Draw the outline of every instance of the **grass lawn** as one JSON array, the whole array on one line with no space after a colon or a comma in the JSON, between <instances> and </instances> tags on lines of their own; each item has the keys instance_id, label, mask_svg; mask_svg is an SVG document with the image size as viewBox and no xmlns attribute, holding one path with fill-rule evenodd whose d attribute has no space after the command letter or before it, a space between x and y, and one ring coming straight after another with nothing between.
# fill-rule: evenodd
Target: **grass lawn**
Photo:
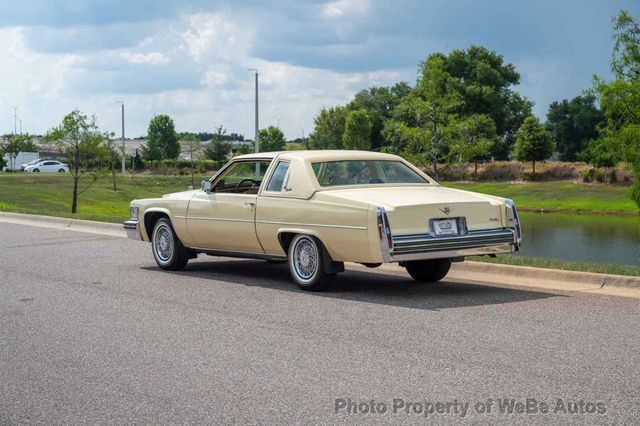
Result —
<instances>
[{"instance_id":1,"label":"grass lawn","mask_svg":"<svg viewBox=\"0 0 640 426\"><path fill-rule=\"evenodd\" d=\"M484 193L513 199L518 207L523 210L536 211L543 209L547 211L556 211L574 213L611 214L638 215L639 209L628 196L629 188L624 186L574 183L567 181L552 181L550 182L531 182L521 183L493 182L489 183L445 182L443 186Z\"/></svg>"},{"instance_id":2,"label":"grass lawn","mask_svg":"<svg viewBox=\"0 0 640 426\"><path fill-rule=\"evenodd\" d=\"M165 176L135 175L133 181L130 176L116 178L118 191L113 192L111 177L104 177L95 182L88 190L79 196L77 215L71 215L72 192L73 188L71 175L10 173L1 173L0 178L0 210L5 211L74 218L118 223L127 219L129 214L129 204L132 199L158 197L167 193L186 190L191 183L191 176ZM80 181L79 189L84 188L90 181L90 177ZM211 176L196 176L196 186L202 180Z\"/></svg>"},{"instance_id":3,"label":"grass lawn","mask_svg":"<svg viewBox=\"0 0 640 426\"><path fill-rule=\"evenodd\" d=\"M536 257L528 257L507 254L503 255L499 255L495 258L490 258L486 256L468 257L467 260L473 261L502 264L520 266L526 266L550 269L555 269L617 275L636 276L640 276L640 267L632 265L610 264L606 264L582 262L540 258Z\"/></svg>"}]
</instances>

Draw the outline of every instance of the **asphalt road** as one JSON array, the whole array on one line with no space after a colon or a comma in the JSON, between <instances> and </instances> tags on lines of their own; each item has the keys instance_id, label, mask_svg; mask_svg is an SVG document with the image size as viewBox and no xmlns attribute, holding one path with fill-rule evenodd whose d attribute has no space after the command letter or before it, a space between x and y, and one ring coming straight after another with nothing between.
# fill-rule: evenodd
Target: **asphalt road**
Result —
<instances>
[{"instance_id":1,"label":"asphalt road","mask_svg":"<svg viewBox=\"0 0 640 426\"><path fill-rule=\"evenodd\" d=\"M593 423L640 424L640 301L636 299L578 293L506 288L488 284L445 282L436 285L416 284L407 277L372 271L350 271L339 276L331 292L320 294L300 292L289 279L286 265L202 256L178 274L158 270L146 243L98 235L0 223L0 424L247 423L454 423ZM507 400L525 401L533 398L528 413L501 414ZM550 404L545 415L542 403ZM576 403L579 413L570 413Z\"/></svg>"}]
</instances>

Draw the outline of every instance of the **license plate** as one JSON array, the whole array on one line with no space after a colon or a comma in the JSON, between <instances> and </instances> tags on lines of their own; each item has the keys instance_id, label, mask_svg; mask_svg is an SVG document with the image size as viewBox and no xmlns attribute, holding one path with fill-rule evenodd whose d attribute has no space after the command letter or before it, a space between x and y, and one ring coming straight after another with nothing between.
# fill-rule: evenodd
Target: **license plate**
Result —
<instances>
[{"instance_id":1,"label":"license plate","mask_svg":"<svg viewBox=\"0 0 640 426\"><path fill-rule=\"evenodd\" d=\"M459 233L457 225L457 220L454 218L450 219L441 219L433 220L433 229L436 236L449 235L458 235Z\"/></svg>"}]
</instances>

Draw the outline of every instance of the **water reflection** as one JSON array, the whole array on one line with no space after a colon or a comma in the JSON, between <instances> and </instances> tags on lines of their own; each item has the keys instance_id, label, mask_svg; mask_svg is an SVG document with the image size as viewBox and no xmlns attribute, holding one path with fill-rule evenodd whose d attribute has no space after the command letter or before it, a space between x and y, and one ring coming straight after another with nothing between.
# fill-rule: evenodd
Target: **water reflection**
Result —
<instances>
[{"instance_id":1,"label":"water reflection","mask_svg":"<svg viewBox=\"0 0 640 426\"><path fill-rule=\"evenodd\" d=\"M542 214L521 212L521 219L523 226L524 243L519 255L603 263L614 263L640 265L640 218L636 217L595 216L584 215Z\"/></svg>"}]
</instances>

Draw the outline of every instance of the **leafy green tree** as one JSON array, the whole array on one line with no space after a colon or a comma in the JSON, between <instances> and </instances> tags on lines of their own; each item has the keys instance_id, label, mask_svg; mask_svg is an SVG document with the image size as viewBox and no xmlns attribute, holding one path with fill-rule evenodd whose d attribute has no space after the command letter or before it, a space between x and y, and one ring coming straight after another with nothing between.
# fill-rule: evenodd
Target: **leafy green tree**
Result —
<instances>
[{"instance_id":1,"label":"leafy green tree","mask_svg":"<svg viewBox=\"0 0 640 426\"><path fill-rule=\"evenodd\" d=\"M228 156L231 151L231 144L225 140L226 131L222 125L216 127L214 132L212 136L211 142L206 146L204 153L206 158L212 160L220 162L226 161Z\"/></svg>"},{"instance_id":2,"label":"leafy green tree","mask_svg":"<svg viewBox=\"0 0 640 426\"><path fill-rule=\"evenodd\" d=\"M396 107L412 90L408 83L404 82L399 82L392 86L388 87L373 87L361 91L356 94L354 98L346 107L350 111L365 109L371 121L371 148L375 150L385 145L385 141L382 135L382 131L384 128L385 121L391 118Z\"/></svg>"},{"instance_id":3,"label":"leafy green tree","mask_svg":"<svg viewBox=\"0 0 640 426\"><path fill-rule=\"evenodd\" d=\"M155 116L149 123L147 140L147 145L144 149L144 155L146 160L151 160L174 159L178 157L181 149L175 129L174 122L168 115L162 114Z\"/></svg>"},{"instance_id":4,"label":"leafy green tree","mask_svg":"<svg viewBox=\"0 0 640 426\"><path fill-rule=\"evenodd\" d=\"M446 70L447 56L437 53L431 55L421 63L419 77L416 88L399 103L394 112L394 117L386 122L383 135L389 144L386 150L399 153L417 163L430 166L432 175L438 180L440 172L451 164L460 161L468 161L486 146L479 149L471 149L469 146L485 139L472 135L480 126L473 126L459 116L458 111L462 109L464 101L462 95L453 88L457 81ZM483 121L491 121L487 116Z\"/></svg>"},{"instance_id":5,"label":"leafy green tree","mask_svg":"<svg viewBox=\"0 0 640 426\"><path fill-rule=\"evenodd\" d=\"M491 118L485 115L479 114L474 114L461 120L458 126L457 131L461 139L459 143L455 144L452 148L451 156L457 157L457 163L463 163L474 162L474 177L478 175L478 164L487 161L490 154L490 150L495 144L498 139L495 124Z\"/></svg>"},{"instance_id":6,"label":"leafy green tree","mask_svg":"<svg viewBox=\"0 0 640 426\"><path fill-rule=\"evenodd\" d=\"M533 175L535 175L535 162L548 159L554 153L555 144L550 133L545 128L536 117L532 116L526 118L524 122L516 134L516 141L514 149L514 155L517 160L522 161L532 161Z\"/></svg>"},{"instance_id":7,"label":"leafy green tree","mask_svg":"<svg viewBox=\"0 0 640 426\"><path fill-rule=\"evenodd\" d=\"M259 135L260 151L265 152L280 151L284 150L286 144L286 140L282 131L278 127L274 126L270 126L260 130Z\"/></svg>"},{"instance_id":8,"label":"leafy green tree","mask_svg":"<svg viewBox=\"0 0 640 426\"><path fill-rule=\"evenodd\" d=\"M347 116L345 122L345 128L342 136L343 146L345 149L368 150L371 148L371 141L372 123L366 110L362 109L360 110L350 111Z\"/></svg>"},{"instance_id":9,"label":"leafy green tree","mask_svg":"<svg viewBox=\"0 0 640 426\"><path fill-rule=\"evenodd\" d=\"M309 135L308 142L309 149L340 149L343 147L342 138L344 131L347 112L346 108L341 106L336 106L328 109L323 108L320 112L314 119L315 127L313 132Z\"/></svg>"},{"instance_id":10,"label":"leafy green tree","mask_svg":"<svg viewBox=\"0 0 640 426\"><path fill-rule=\"evenodd\" d=\"M519 84L520 76L513 64L505 63L502 56L481 46L473 45L465 50L453 50L447 55L442 55L444 70L451 76L449 90L454 90L459 94L462 100L459 105L457 111L461 116L468 116L476 114L486 115L494 121L498 136L492 148L492 155L498 159L506 160L515 140L514 135L527 116L531 115L533 103L514 91L512 87Z\"/></svg>"},{"instance_id":11,"label":"leafy green tree","mask_svg":"<svg viewBox=\"0 0 640 426\"><path fill-rule=\"evenodd\" d=\"M44 139L55 141L58 149L67 159L68 167L73 179L73 188L71 214L77 213L78 197L94 183L102 173L107 162L108 154L107 149L103 143L105 136L100 133L94 116L88 117L77 110L75 110L65 116L59 126L50 130ZM79 183L82 176L90 176L91 180L83 189L79 189Z\"/></svg>"},{"instance_id":12,"label":"leafy green tree","mask_svg":"<svg viewBox=\"0 0 640 426\"><path fill-rule=\"evenodd\" d=\"M604 120L604 116L600 110L595 106L595 97L591 92L583 96L577 96L570 101L566 99L560 102L553 102L550 106L547 115L547 120L546 124L551 133L556 144L556 148L560 155L561 161L576 161L581 151L585 149L588 141L598 136L598 127Z\"/></svg>"},{"instance_id":13,"label":"leafy green tree","mask_svg":"<svg viewBox=\"0 0 640 426\"><path fill-rule=\"evenodd\" d=\"M631 197L640 209L640 26L637 20L626 11L622 10L613 20L614 38L615 42L612 54L611 67L615 78L608 83L598 77L594 77L594 90L601 108L607 122L600 129L601 149L610 153L613 158L620 158L631 166L636 177L635 182L631 189Z\"/></svg>"},{"instance_id":14,"label":"leafy green tree","mask_svg":"<svg viewBox=\"0 0 640 426\"><path fill-rule=\"evenodd\" d=\"M15 137L15 135L7 135L3 144L2 145L2 150L8 157L9 162L8 166L10 170L15 170L16 166L15 162L18 155L20 151L20 146L18 138Z\"/></svg>"},{"instance_id":15,"label":"leafy green tree","mask_svg":"<svg viewBox=\"0 0 640 426\"><path fill-rule=\"evenodd\" d=\"M9 169L15 169L16 167L15 160L20 152L38 152L37 146L33 143L31 134L7 134L2 137L3 142L0 143L0 147L5 154L8 154L9 158Z\"/></svg>"}]
</instances>

